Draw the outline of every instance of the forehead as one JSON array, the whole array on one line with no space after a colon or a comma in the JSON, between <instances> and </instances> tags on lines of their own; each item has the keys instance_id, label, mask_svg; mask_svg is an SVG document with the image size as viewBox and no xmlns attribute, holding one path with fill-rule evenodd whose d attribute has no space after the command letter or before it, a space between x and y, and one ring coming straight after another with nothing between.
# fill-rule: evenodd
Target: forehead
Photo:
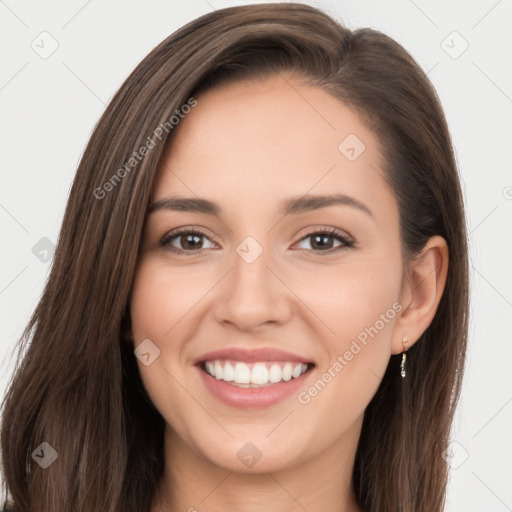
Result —
<instances>
[{"instance_id":1,"label":"forehead","mask_svg":"<svg viewBox=\"0 0 512 512\"><path fill-rule=\"evenodd\" d=\"M250 207L272 207L271 203L286 197L310 193L344 193L381 207L395 207L391 192L383 178L382 159L377 139L352 109L320 88L303 84L288 74L277 74L265 79L230 83L205 92L197 97L197 106L186 115L175 129L165 155L155 184L154 201L171 194L195 195L221 201L237 202L237 208Z\"/></svg>"}]
</instances>

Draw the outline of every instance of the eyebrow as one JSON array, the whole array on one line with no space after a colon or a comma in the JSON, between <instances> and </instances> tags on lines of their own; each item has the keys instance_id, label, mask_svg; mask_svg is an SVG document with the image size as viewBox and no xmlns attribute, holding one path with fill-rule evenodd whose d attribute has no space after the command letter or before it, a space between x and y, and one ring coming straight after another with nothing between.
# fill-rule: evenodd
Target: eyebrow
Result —
<instances>
[{"instance_id":1,"label":"eyebrow","mask_svg":"<svg viewBox=\"0 0 512 512\"><path fill-rule=\"evenodd\" d=\"M343 205L355 208L373 217L373 214L367 206L358 200L350 196L343 194L332 194L328 195L306 195L290 198L282 202L280 211L283 215L298 214L334 205ZM149 214L157 211L168 210L183 211L218 216L222 213L220 206L213 202L202 198L176 197L167 197L156 202L149 208Z\"/></svg>"}]
</instances>

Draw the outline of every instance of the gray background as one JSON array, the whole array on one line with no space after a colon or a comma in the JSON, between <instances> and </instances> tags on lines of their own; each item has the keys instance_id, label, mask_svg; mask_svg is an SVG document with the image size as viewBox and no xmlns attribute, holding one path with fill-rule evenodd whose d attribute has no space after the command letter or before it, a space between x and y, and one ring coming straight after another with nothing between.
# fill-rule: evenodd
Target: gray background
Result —
<instances>
[{"instance_id":1,"label":"gray background","mask_svg":"<svg viewBox=\"0 0 512 512\"><path fill-rule=\"evenodd\" d=\"M446 512L501 511L512 510L512 439L511 331L512 317L511 229L512 223L511 121L512 107L512 0L458 1L393 0L388 2L353 1L311 1L352 28L371 25L398 40L429 74L443 103L455 146L466 198L472 262L472 313L469 360L463 395L454 428L454 442L446 458L452 469ZM86 143L106 104L136 64L157 44L184 23L211 10L249 2L212 0L193 0L177 3L159 0L143 2L109 0L28 2L0 0L0 158L0 224L1 228L0 275L0 391L2 395L12 369L14 345L42 292L73 176Z\"/></svg>"}]
</instances>

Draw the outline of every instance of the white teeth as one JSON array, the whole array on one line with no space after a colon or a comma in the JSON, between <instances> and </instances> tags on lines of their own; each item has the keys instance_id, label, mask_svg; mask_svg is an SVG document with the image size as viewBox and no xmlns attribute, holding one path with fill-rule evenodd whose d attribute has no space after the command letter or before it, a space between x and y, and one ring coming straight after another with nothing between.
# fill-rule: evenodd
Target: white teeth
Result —
<instances>
[{"instance_id":1,"label":"white teeth","mask_svg":"<svg viewBox=\"0 0 512 512\"><path fill-rule=\"evenodd\" d=\"M278 364L274 364L270 367L269 374L269 382L271 383L275 383L280 381L282 376L282 372L280 367Z\"/></svg>"},{"instance_id":2,"label":"white teeth","mask_svg":"<svg viewBox=\"0 0 512 512\"><path fill-rule=\"evenodd\" d=\"M207 361L205 364L206 371L212 376L215 376L215 370L214 363L210 361Z\"/></svg>"},{"instance_id":3,"label":"white teeth","mask_svg":"<svg viewBox=\"0 0 512 512\"><path fill-rule=\"evenodd\" d=\"M251 372L251 377L250 382L254 384L267 384L269 380L269 373L264 363L256 363L253 368Z\"/></svg>"},{"instance_id":4,"label":"white teeth","mask_svg":"<svg viewBox=\"0 0 512 512\"><path fill-rule=\"evenodd\" d=\"M246 384L250 383L251 375L251 371L247 365L241 362L237 362L235 367L234 376L234 382L242 384Z\"/></svg>"},{"instance_id":5,"label":"white teeth","mask_svg":"<svg viewBox=\"0 0 512 512\"><path fill-rule=\"evenodd\" d=\"M298 364L289 362L283 363L273 363L259 362L255 363L250 366L243 362L237 362L233 364L227 361L214 360L205 362L205 369L207 373L218 380L224 380L240 387L251 387L268 386L283 381L289 381L293 378L298 378L308 369L308 365L303 363Z\"/></svg>"},{"instance_id":6,"label":"white teeth","mask_svg":"<svg viewBox=\"0 0 512 512\"><path fill-rule=\"evenodd\" d=\"M298 378L301 375L302 371L302 364L297 364L293 369L292 373L292 377L294 378Z\"/></svg>"},{"instance_id":7,"label":"white teeth","mask_svg":"<svg viewBox=\"0 0 512 512\"><path fill-rule=\"evenodd\" d=\"M223 380L230 382L234 381L235 376L235 372L233 367L230 363L226 363L224 366L223 371Z\"/></svg>"},{"instance_id":8,"label":"white teeth","mask_svg":"<svg viewBox=\"0 0 512 512\"><path fill-rule=\"evenodd\" d=\"M219 361L215 361L214 365L215 373L215 378L221 380L223 377L223 368Z\"/></svg>"},{"instance_id":9,"label":"white teeth","mask_svg":"<svg viewBox=\"0 0 512 512\"><path fill-rule=\"evenodd\" d=\"M286 363L282 371L282 379L286 381L287 381L291 380L293 368L291 363Z\"/></svg>"}]
</instances>

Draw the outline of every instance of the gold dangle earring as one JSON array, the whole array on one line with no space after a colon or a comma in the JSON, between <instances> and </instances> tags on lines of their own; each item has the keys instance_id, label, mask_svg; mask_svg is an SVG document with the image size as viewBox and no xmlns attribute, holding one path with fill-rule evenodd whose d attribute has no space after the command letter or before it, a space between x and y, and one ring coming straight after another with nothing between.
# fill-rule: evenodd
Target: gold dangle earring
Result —
<instances>
[{"instance_id":1,"label":"gold dangle earring","mask_svg":"<svg viewBox=\"0 0 512 512\"><path fill-rule=\"evenodd\" d=\"M405 344L408 340L407 336L403 336L402 341L403 350L402 355L402 359L401 363L400 368L401 377L404 378L406 377L405 365L406 361L406 353L407 347L406 349Z\"/></svg>"}]
</instances>

